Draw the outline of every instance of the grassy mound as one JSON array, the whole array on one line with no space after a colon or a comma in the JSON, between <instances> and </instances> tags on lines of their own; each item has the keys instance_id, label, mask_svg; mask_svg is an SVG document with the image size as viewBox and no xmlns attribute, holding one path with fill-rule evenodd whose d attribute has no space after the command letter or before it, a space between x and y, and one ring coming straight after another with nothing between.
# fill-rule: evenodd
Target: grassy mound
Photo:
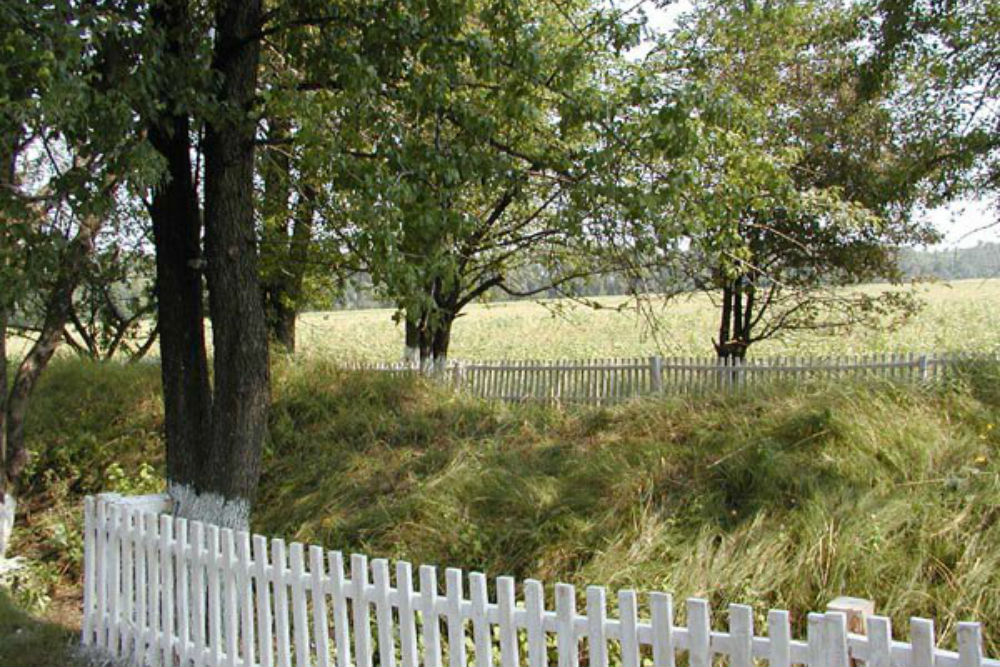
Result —
<instances>
[{"instance_id":1,"label":"grassy mound","mask_svg":"<svg viewBox=\"0 0 1000 667\"><path fill-rule=\"evenodd\" d=\"M801 625L806 611L820 609L834 596L846 594L871 598L903 628L909 615L933 616L950 642L956 621L973 618L985 621L990 655L1000 651L1000 488L999 385L996 370L971 376L966 384L939 391L881 385L778 387L751 397L715 397L638 402L618 408L567 412L528 406L505 407L460 399L418 381L343 375L317 367L284 377L276 394L271 443L255 526L262 532L346 550L526 577L705 596L717 605L735 602L792 609Z\"/></svg>"},{"instance_id":2,"label":"grassy mound","mask_svg":"<svg viewBox=\"0 0 1000 667\"><path fill-rule=\"evenodd\" d=\"M972 372L965 382L935 390L879 385L776 387L749 397L703 397L643 401L611 409L570 410L489 404L458 396L418 379L344 373L315 362L297 368L283 361L275 367L272 418L254 530L344 550L517 576L707 596L716 606L734 601L793 610L797 622L841 593L869 597L902 628L911 614L937 618L945 643L952 643L955 621L973 618L984 621L989 655L1000 651L1000 427L1000 370ZM158 369L92 365L64 361L47 373L29 425L36 459L29 482L29 514L17 530L21 550L69 576L78 571L75 514L78 495L108 487L127 492L151 491L160 483L162 414L158 399ZM129 474L144 469L137 482Z\"/></svg>"}]
</instances>

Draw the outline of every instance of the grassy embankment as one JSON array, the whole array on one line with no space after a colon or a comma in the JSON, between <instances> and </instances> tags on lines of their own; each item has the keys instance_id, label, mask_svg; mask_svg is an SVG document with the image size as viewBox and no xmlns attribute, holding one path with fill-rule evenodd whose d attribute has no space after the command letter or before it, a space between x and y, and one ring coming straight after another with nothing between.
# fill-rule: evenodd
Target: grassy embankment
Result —
<instances>
[{"instance_id":1,"label":"grassy embankment","mask_svg":"<svg viewBox=\"0 0 1000 667\"><path fill-rule=\"evenodd\" d=\"M952 643L955 621L972 618L984 621L989 655L1000 655L1000 438L1000 372L993 368L943 390L882 386L777 387L752 397L650 400L614 408L562 412L542 407L493 405L461 398L418 380L345 374L316 363L275 368L274 407L255 530L344 550L527 577L707 596L717 605L735 601L793 610L796 621L840 593L871 597L904 634L908 615L936 617L945 643ZM141 492L157 487L161 456L157 369L60 362L47 374L28 424L36 457L15 550L38 559L30 580L14 592L20 601L56 591L55 608L73 608L80 558L79 497L104 488ZM147 472L139 484L127 478L141 464Z\"/></svg>"}]
</instances>

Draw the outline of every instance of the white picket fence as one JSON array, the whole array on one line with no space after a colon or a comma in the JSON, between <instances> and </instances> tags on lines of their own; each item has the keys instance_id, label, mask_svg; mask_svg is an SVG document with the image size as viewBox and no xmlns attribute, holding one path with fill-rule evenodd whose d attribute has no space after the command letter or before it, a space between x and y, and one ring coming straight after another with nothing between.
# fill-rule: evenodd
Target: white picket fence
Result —
<instances>
[{"instance_id":1,"label":"white picket fence","mask_svg":"<svg viewBox=\"0 0 1000 667\"><path fill-rule=\"evenodd\" d=\"M987 354L948 353L920 354L915 353L822 357L769 357L723 360L712 357L664 357L542 361L516 361L450 362L446 368L437 372L441 378L476 397L514 402L527 401L562 403L610 404L645 395L664 394L690 394L714 391L736 392L776 381L794 382L821 379L876 378L897 381L938 382L962 363L1000 359L1000 352ZM356 364L345 365L347 369L399 373L420 372L419 367L404 363L390 364Z\"/></svg>"},{"instance_id":2,"label":"white picket fence","mask_svg":"<svg viewBox=\"0 0 1000 667\"><path fill-rule=\"evenodd\" d=\"M911 618L909 643L893 640L889 618L869 617L866 635L848 633L843 613L808 613L806 640L793 639L790 613L776 609L766 613L766 635L755 633L753 608L729 604L727 630L716 629L706 600L689 599L684 602L686 625L678 625L669 593L648 593L643 607L635 590L620 590L610 613L605 588L588 586L581 601L574 586L556 583L551 607L542 582L525 580L519 601L515 579L502 576L490 581L482 574L447 568L443 595L435 567L420 566L415 573L410 564L350 555L348 565L340 552L233 531L156 513L166 506L160 497L129 499L97 497L85 501L85 591L82 641L115 658L152 666L209 667L443 667L549 667L638 667L713 666L845 667L1000 667L999 660L984 658L980 625L971 621L957 624L957 653L937 648L932 620Z\"/></svg>"}]
</instances>

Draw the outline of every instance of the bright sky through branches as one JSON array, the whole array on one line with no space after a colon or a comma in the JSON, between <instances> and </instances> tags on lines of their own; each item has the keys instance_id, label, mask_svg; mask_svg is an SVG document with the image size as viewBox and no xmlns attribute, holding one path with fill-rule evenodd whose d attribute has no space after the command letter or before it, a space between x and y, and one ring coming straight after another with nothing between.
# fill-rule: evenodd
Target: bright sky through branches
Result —
<instances>
[{"instance_id":1,"label":"bright sky through branches","mask_svg":"<svg viewBox=\"0 0 1000 667\"><path fill-rule=\"evenodd\" d=\"M929 221L939 230L944 233L944 241L934 248L965 247L974 246L981 242L1000 242L1000 213L986 199L961 199L948 206L931 210L921 214L920 219ZM651 32L661 34L670 30L675 24L677 17L692 6L689 0L680 0L660 7L652 1L645 2L642 7L648 18L648 27ZM639 58L651 48L652 38L636 48L634 54ZM622 0L614 0L614 4L620 7L631 7L635 4Z\"/></svg>"}]
</instances>

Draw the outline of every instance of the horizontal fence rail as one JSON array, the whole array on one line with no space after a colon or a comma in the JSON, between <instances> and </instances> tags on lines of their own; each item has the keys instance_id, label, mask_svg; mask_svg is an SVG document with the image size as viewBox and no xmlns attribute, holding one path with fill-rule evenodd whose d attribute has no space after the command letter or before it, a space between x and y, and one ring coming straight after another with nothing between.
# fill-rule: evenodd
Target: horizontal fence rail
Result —
<instances>
[{"instance_id":1,"label":"horizontal fence rail","mask_svg":"<svg viewBox=\"0 0 1000 667\"><path fill-rule=\"evenodd\" d=\"M528 579L518 588L514 579L446 569L442 591L436 568L351 555L347 560L340 552L224 529L149 511L151 507L102 497L85 500L85 593L82 641L117 658L151 666L306 667L542 667L675 666L788 667L1000 667L1000 661L983 656L980 624L968 621L957 625L957 652L937 648L932 620L911 618L908 643L893 639L889 618L869 616L866 635L849 633L843 613L808 613L805 639L794 639L788 611L772 610L766 614L766 634L757 633L752 607L734 604L726 608L727 628L720 630L705 599L687 599L683 604L686 625L678 625L671 595L622 590L610 601L604 587L588 586L581 596L572 585L556 584L550 601L541 582Z\"/></svg>"},{"instance_id":2,"label":"horizontal fence rail","mask_svg":"<svg viewBox=\"0 0 1000 667\"><path fill-rule=\"evenodd\" d=\"M558 403L610 404L645 395L702 393L712 391L737 392L776 381L795 382L823 379L875 378L894 381L939 382L962 364L1000 360L1000 352L983 354L959 353L916 354L912 353L822 357L770 357L735 359L665 357L540 361L451 362L444 367L421 368L413 364L347 364L345 369L398 373L422 372L435 375L476 397L512 402L535 401Z\"/></svg>"}]
</instances>

